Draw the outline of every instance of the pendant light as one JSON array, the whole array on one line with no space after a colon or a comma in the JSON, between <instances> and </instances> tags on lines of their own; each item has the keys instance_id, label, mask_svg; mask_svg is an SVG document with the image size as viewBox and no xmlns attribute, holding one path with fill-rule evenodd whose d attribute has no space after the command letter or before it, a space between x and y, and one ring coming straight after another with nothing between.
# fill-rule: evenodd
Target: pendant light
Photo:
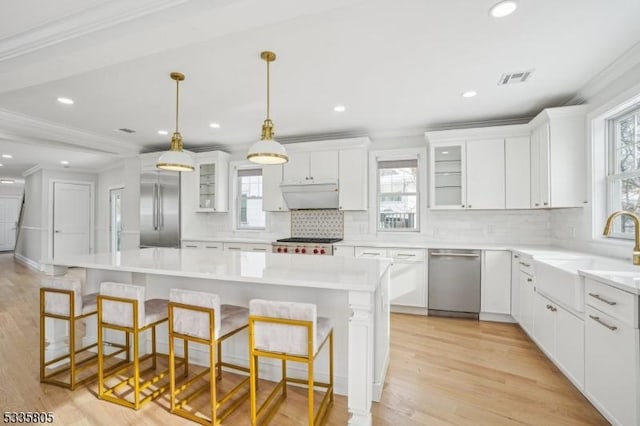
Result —
<instances>
[{"instance_id":1,"label":"pendant light","mask_svg":"<svg viewBox=\"0 0 640 426\"><path fill-rule=\"evenodd\" d=\"M288 156L284 147L273 138L274 134L274 125L270 118L270 96L269 63L275 61L276 57L275 53L270 51L263 51L260 56L267 63L267 117L263 123L262 130L261 140L253 144L249 150L246 158L252 162L265 165L276 164L282 164L288 162Z\"/></svg>"},{"instance_id":2,"label":"pendant light","mask_svg":"<svg viewBox=\"0 0 640 426\"><path fill-rule=\"evenodd\" d=\"M170 150L163 153L158 160L156 164L157 168L165 170L184 172L194 171L195 167L193 159L188 153L183 151L183 144L182 137L178 129L179 94L179 82L184 80L185 78L184 74L177 72L172 72L170 75L171 79L176 81L176 118L175 131L172 136Z\"/></svg>"}]
</instances>

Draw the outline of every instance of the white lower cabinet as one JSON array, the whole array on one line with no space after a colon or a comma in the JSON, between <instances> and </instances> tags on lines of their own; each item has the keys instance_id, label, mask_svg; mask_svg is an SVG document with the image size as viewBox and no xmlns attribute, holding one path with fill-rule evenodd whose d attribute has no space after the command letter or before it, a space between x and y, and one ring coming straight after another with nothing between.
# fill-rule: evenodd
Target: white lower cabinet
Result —
<instances>
[{"instance_id":1,"label":"white lower cabinet","mask_svg":"<svg viewBox=\"0 0 640 426\"><path fill-rule=\"evenodd\" d=\"M538 345L545 353L580 390L584 389L584 321L538 292L534 292L534 339Z\"/></svg>"},{"instance_id":2,"label":"white lower cabinet","mask_svg":"<svg viewBox=\"0 0 640 426\"><path fill-rule=\"evenodd\" d=\"M511 315L518 323L520 319L519 311L520 313L520 285L519 281L520 271L519 267L520 255L516 253L512 253L511 268Z\"/></svg>"},{"instance_id":3,"label":"white lower cabinet","mask_svg":"<svg viewBox=\"0 0 640 426\"><path fill-rule=\"evenodd\" d=\"M640 425L640 336L638 326L638 296L611 287L588 278L586 282L587 292L596 296L587 298L587 305L585 309L585 385L586 395L611 423L627 426ZM607 300L607 314L599 309L602 299ZM629 311L630 307L632 315L628 315Z\"/></svg>"},{"instance_id":4,"label":"white lower cabinet","mask_svg":"<svg viewBox=\"0 0 640 426\"><path fill-rule=\"evenodd\" d=\"M223 243L221 242L204 241L190 240L182 240L182 248L194 248L212 250L223 250Z\"/></svg>"},{"instance_id":5,"label":"white lower cabinet","mask_svg":"<svg viewBox=\"0 0 640 426\"><path fill-rule=\"evenodd\" d=\"M511 253L509 251L497 250L484 250L481 285L481 312L486 313L508 315L511 313Z\"/></svg>"},{"instance_id":6,"label":"white lower cabinet","mask_svg":"<svg viewBox=\"0 0 640 426\"><path fill-rule=\"evenodd\" d=\"M333 250L333 254L334 256L343 257L353 257L355 256L354 247L352 246L334 246Z\"/></svg>"},{"instance_id":7,"label":"white lower cabinet","mask_svg":"<svg viewBox=\"0 0 640 426\"><path fill-rule=\"evenodd\" d=\"M391 271L390 296L390 301L391 305L412 308L427 308L426 252L424 249L405 249L373 247L355 247L355 257L362 258L374 258L389 257L393 258L393 265ZM412 311L409 313L421 313Z\"/></svg>"},{"instance_id":8,"label":"white lower cabinet","mask_svg":"<svg viewBox=\"0 0 640 426\"><path fill-rule=\"evenodd\" d=\"M533 334L533 319L534 297L534 277L521 270L519 276L519 313L520 319L519 323L526 333L532 336Z\"/></svg>"}]
</instances>

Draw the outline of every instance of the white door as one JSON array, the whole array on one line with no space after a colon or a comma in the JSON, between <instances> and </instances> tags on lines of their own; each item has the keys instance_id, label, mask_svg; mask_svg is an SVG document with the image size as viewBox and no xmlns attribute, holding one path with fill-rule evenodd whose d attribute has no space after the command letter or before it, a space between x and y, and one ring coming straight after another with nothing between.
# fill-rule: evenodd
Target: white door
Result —
<instances>
[{"instance_id":1,"label":"white door","mask_svg":"<svg viewBox=\"0 0 640 426\"><path fill-rule=\"evenodd\" d=\"M117 252L121 250L122 219L122 204L124 188L110 189L110 251Z\"/></svg>"},{"instance_id":2,"label":"white door","mask_svg":"<svg viewBox=\"0 0 640 426\"><path fill-rule=\"evenodd\" d=\"M91 186L87 184L64 183L54 182L53 199L53 258L68 254L79 254L90 253L91 247Z\"/></svg>"},{"instance_id":3,"label":"white door","mask_svg":"<svg viewBox=\"0 0 640 426\"><path fill-rule=\"evenodd\" d=\"M17 225L19 213L20 199L16 197L0 197L0 251L9 251L14 249Z\"/></svg>"}]
</instances>

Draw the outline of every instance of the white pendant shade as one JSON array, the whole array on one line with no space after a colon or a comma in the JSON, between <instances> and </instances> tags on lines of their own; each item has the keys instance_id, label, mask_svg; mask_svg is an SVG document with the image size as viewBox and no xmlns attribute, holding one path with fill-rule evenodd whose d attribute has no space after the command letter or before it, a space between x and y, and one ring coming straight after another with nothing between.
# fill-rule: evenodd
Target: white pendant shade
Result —
<instances>
[{"instance_id":1,"label":"white pendant shade","mask_svg":"<svg viewBox=\"0 0 640 426\"><path fill-rule=\"evenodd\" d=\"M195 167L194 160L189 153L182 151L174 151L170 150L163 153L158 160L156 164L157 168L165 170L178 171L184 172L185 171L194 171Z\"/></svg>"},{"instance_id":2,"label":"white pendant shade","mask_svg":"<svg viewBox=\"0 0 640 426\"><path fill-rule=\"evenodd\" d=\"M267 140L260 140L253 144L249 150L246 158L250 161L259 164L263 164L267 165L272 164L282 164L288 162L288 156L283 145L272 139Z\"/></svg>"}]
</instances>

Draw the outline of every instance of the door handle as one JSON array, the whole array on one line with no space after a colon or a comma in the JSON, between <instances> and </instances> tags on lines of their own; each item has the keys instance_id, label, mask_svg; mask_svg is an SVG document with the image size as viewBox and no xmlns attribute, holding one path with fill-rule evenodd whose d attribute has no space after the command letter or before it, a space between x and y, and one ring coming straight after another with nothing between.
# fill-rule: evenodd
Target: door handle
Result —
<instances>
[{"instance_id":1,"label":"door handle","mask_svg":"<svg viewBox=\"0 0 640 426\"><path fill-rule=\"evenodd\" d=\"M157 198L157 185L155 182L153 185L152 195L153 213L153 226L154 230L158 230L158 226L157 221L158 217L157 216L157 209L158 205Z\"/></svg>"},{"instance_id":2,"label":"door handle","mask_svg":"<svg viewBox=\"0 0 640 426\"><path fill-rule=\"evenodd\" d=\"M53 232L57 233L61 233L63 231L59 230L56 230Z\"/></svg>"}]
</instances>

